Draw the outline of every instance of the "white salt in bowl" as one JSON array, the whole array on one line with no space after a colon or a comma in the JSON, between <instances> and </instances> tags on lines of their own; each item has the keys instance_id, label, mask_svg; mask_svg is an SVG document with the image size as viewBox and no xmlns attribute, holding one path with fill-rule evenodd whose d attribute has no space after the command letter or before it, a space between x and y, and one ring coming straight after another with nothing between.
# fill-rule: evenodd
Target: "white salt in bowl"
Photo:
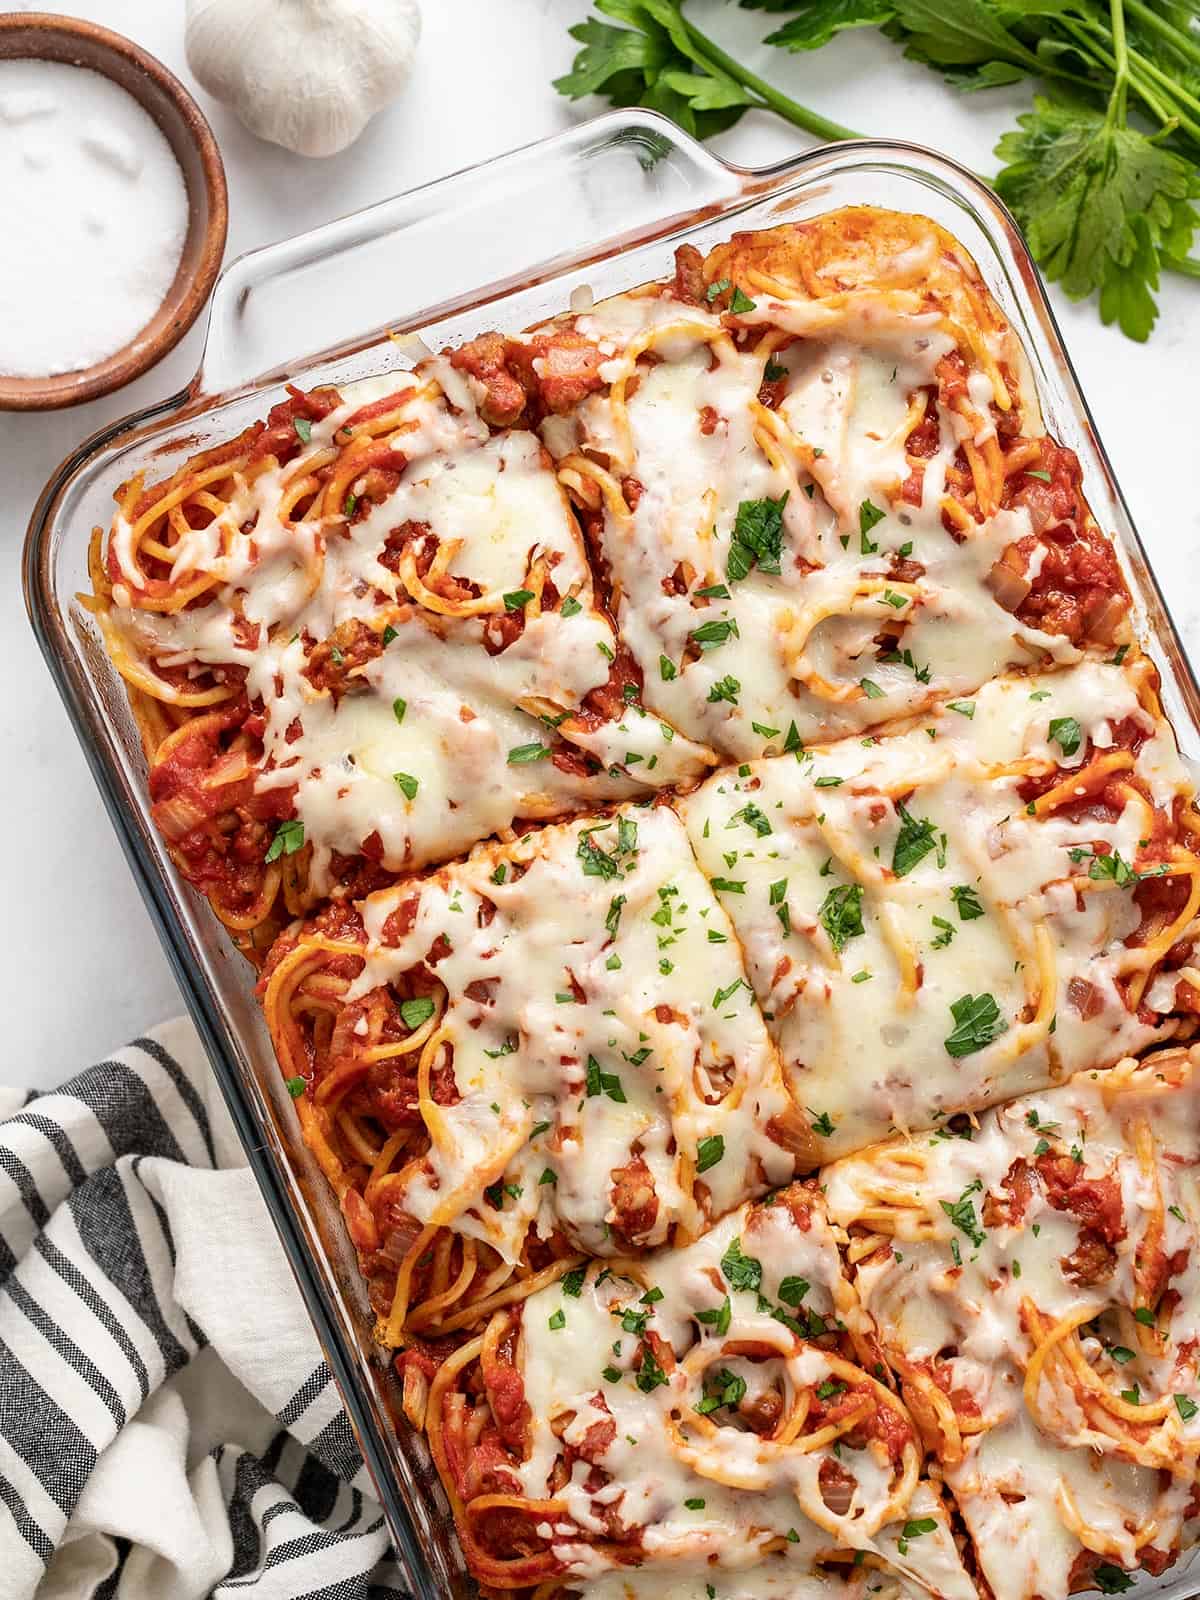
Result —
<instances>
[{"instance_id":1,"label":"white salt in bowl","mask_svg":"<svg viewBox=\"0 0 1200 1600\"><path fill-rule=\"evenodd\" d=\"M131 341L93 366L45 377L0 376L0 410L34 410L67 407L105 395L144 373L178 343L206 304L220 268L227 231L227 192L223 165L212 129L186 89L161 63L124 36L87 21L41 13L0 14L0 58L50 61L87 68L104 76L135 99L162 132L182 172L188 199L187 229L176 274L156 312Z\"/></svg>"}]
</instances>

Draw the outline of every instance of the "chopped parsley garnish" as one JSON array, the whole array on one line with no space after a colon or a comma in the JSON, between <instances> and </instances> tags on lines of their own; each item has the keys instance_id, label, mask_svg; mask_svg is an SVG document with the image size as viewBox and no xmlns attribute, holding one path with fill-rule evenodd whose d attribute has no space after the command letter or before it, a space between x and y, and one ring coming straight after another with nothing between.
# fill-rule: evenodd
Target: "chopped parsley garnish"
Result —
<instances>
[{"instance_id":1,"label":"chopped parsley garnish","mask_svg":"<svg viewBox=\"0 0 1200 1600\"><path fill-rule=\"evenodd\" d=\"M1137 879L1138 875L1115 849L1104 855L1094 855L1089 868L1088 877L1096 881L1110 879L1119 887L1124 887Z\"/></svg>"},{"instance_id":2,"label":"chopped parsley garnish","mask_svg":"<svg viewBox=\"0 0 1200 1600\"><path fill-rule=\"evenodd\" d=\"M927 818L915 818L907 809L902 801L896 801L896 809L902 823L894 845L892 869L897 877L904 877L936 847L936 830L934 822Z\"/></svg>"},{"instance_id":3,"label":"chopped parsley garnish","mask_svg":"<svg viewBox=\"0 0 1200 1600\"><path fill-rule=\"evenodd\" d=\"M512 765L530 764L550 756L552 750L537 740L531 743L511 748L508 752L507 759L507 764Z\"/></svg>"},{"instance_id":4,"label":"chopped parsley garnish","mask_svg":"<svg viewBox=\"0 0 1200 1600\"><path fill-rule=\"evenodd\" d=\"M884 697L884 690L876 683L868 678L862 678L859 685L866 697L870 699L879 699Z\"/></svg>"},{"instance_id":5,"label":"chopped parsley garnish","mask_svg":"<svg viewBox=\"0 0 1200 1600\"><path fill-rule=\"evenodd\" d=\"M1096 1588L1106 1594L1120 1594L1132 1587L1133 1580L1129 1574L1122 1569L1110 1563L1101 1563L1094 1570L1092 1575Z\"/></svg>"},{"instance_id":6,"label":"chopped parsley garnish","mask_svg":"<svg viewBox=\"0 0 1200 1600\"><path fill-rule=\"evenodd\" d=\"M616 847L612 854L605 852L594 840L593 833L602 829L588 829L581 834L576 853L585 875L610 879L621 875L621 868L617 858L622 855L635 852L637 848L637 823L623 817L618 820L618 837Z\"/></svg>"},{"instance_id":7,"label":"chopped parsley garnish","mask_svg":"<svg viewBox=\"0 0 1200 1600\"><path fill-rule=\"evenodd\" d=\"M725 988L718 989L713 996L712 1009L719 1010L744 984L743 978L738 978Z\"/></svg>"},{"instance_id":8,"label":"chopped parsley garnish","mask_svg":"<svg viewBox=\"0 0 1200 1600\"><path fill-rule=\"evenodd\" d=\"M665 654L661 654L659 663L660 667L660 676L663 681L673 681L677 676L677 669L674 664Z\"/></svg>"},{"instance_id":9,"label":"chopped parsley garnish","mask_svg":"<svg viewBox=\"0 0 1200 1600\"><path fill-rule=\"evenodd\" d=\"M306 1087L305 1079L301 1076L294 1076L285 1080L285 1085L290 1096L294 1099L298 1099L304 1095Z\"/></svg>"},{"instance_id":10,"label":"chopped parsley garnish","mask_svg":"<svg viewBox=\"0 0 1200 1600\"><path fill-rule=\"evenodd\" d=\"M344 516L348 519L353 516L357 503L357 498L353 492L348 492L344 501L343 512Z\"/></svg>"},{"instance_id":11,"label":"chopped parsley garnish","mask_svg":"<svg viewBox=\"0 0 1200 1600\"><path fill-rule=\"evenodd\" d=\"M728 1293L724 1298L720 1307L695 1312L696 1320L702 1324L712 1326L718 1337L722 1337L728 1332L731 1321L731 1302Z\"/></svg>"},{"instance_id":12,"label":"chopped parsley garnish","mask_svg":"<svg viewBox=\"0 0 1200 1600\"><path fill-rule=\"evenodd\" d=\"M721 1161L726 1153L723 1135L711 1135L700 1140L697 1150L697 1163L696 1170L698 1174L703 1174Z\"/></svg>"},{"instance_id":13,"label":"chopped parsley garnish","mask_svg":"<svg viewBox=\"0 0 1200 1600\"><path fill-rule=\"evenodd\" d=\"M732 281L727 278L719 278L707 287L705 298L711 305L721 294L730 289Z\"/></svg>"},{"instance_id":14,"label":"chopped parsley garnish","mask_svg":"<svg viewBox=\"0 0 1200 1600\"><path fill-rule=\"evenodd\" d=\"M1176 1393L1173 1397L1176 1409L1182 1421L1186 1422L1192 1419L1200 1409L1195 1402L1185 1395Z\"/></svg>"},{"instance_id":15,"label":"chopped parsley garnish","mask_svg":"<svg viewBox=\"0 0 1200 1600\"><path fill-rule=\"evenodd\" d=\"M954 1227L964 1234L975 1247L981 1247L985 1242L985 1234L976 1216L974 1205L970 1196L982 1186L977 1181L968 1186L956 1202L940 1201L941 1208Z\"/></svg>"},{"instance_id":16,"label":"chopped parsley garnish","mask_svg":"<svg viewBox=\"0 0 1200 1600\"><path fill-rule=\"evenodd\" d=\"M626 1103L626 1097L618 1074L604 1072L596 1058L589 1053L586 1064L586 1095L590 1098L603 1094L617 1103Z\"/></svg>"},{"instance_id":17,"label":"chopped parsley garnish","mask_svg":"<svg viewBox=\"0 0 1200 1600\"><path fill-rule=\"evenodd\" d=\"M419 788L419 780L409 774L398 772L393 774L393 779L409 801L414 800Z\"/></svg>"},{"instance_id":18,"label":"chopped parsley garnish","mask_svg":"<svg viewBox=\"0 0 1200 1600\"><path fill-rule=\"evenodd\" d=\"M779 1284L779 1296L783 1303L795 1307L799 1306L810 1288L809 1281L797 1276L786 1276Z\"/></svg>"},{"instance_id":19,"label":"chopped parsley garnish","mask_svg":"<svg viewBox=\"0 0 1200 1600\"><path fill-rule=\"evenodd\" d=\"M644 1393L650 1393L659 1386L667 1382L667 1377L650 1346L644 1343L641 1347L640 1367L636 1379L638 1389Z\"/></svg>"},{"instance_id":20,"label":"chopped parsley garnish","mask_svg":"<svg viewBox=\"0 0 1200 1600\"><path fill-rule=\"evenodd\" d=\"M839 776L829 775L825 775L815 780L815 787L820 788L840 787L844 780Z\"/></svg>"},{"instance_id":21,"label":"chopped parsley garnish","mask_svg":"<svg viewBox=\"0 0 1200 1600\"><path fill-rule=\"evenodd\" d=\"M725 644L731 637L740 637L736 619L715 619L690 632L689 637L703 652L714 650Z\"/></svg>"},{"instance_id":22,"label":"chopped parsley garnish","mask_svg":"<svg viewBox=\"0 0 1200 1600\"><path fill-rule=\"evenodd\" d=\"M932 918L933 925L940 930L931 942L931 947L938 949L947 947L953 940L955 932L953 924L935 914Z\"/></svg>"},{"instance_id":23,"label":"chopped parsley garnish","mask_svg":"<svg viewBox=\"0 0 1200 1600\"><path fill-rule=\"evenodd\" d=\"M1049 739L1058 743L1064 757L1070 757L1078 751L1082 740L1082 730L1077 719L1069 717L1051 719L1049 723Z\"/></svg>"},{"instance_id":24,"label":"chopped parsley garnish","mask_svg":"<svg viewBox=\"0 0 1200 1600\"><path fill-rule=\"evenodd\" d=\"M312 429L312 421L306 418L297 417L292 420L297 437L306 444L311 441Z\"/></svg>"},{"instance_id":25,"label":"chopped parsley garnish","mask_svg":"<svg viewBox=\"0 0 1200 1600\"><path fill-rule=\"evenodd\" d=\"M735 814L732 820L742 822L752 829L759 837L766 837L772 833L771 823L764 812L754 802L749 802Z\"/></svg>"},{"instance_id":26,"label":"chopped parsley garnish","mask_svg":"<svg viewBox=\"0 0 1200 1600\"><path fill-rule=\"evenodd\" d=\"M401 1002L400 1009L401 1016L406 1026L411 1030L415 1030L433 1015L435 1008L434 1000L427 996L419 996Z\"/></svg>"},{"instance_id":27,"label":"chopped parsley garnish","mask_svg":"<svg viewBox=\"0 0 1200 1600\"><path fill-rule=\"evenodd\" d=\"M938 1523L932 1518L920 1518L907 1520L902 1531L902 1538L910 1540L935 1531Z\"/></svg>"},{"instance_id":28,"label":"chopped parsley garnish","mask_svg":"<svg viewBox=\"0 0 1200 1600\"><path fill-rule=\"evenodd\" d=\"M726 585L718 583L707 586L696 591L698 597L708 598L731 599L731 594Z\"/></svg>"},{"instance_id":29,"label":"chopped parsley garnish","mask_svg":"<svg viewBox=\"0 0 1200 1600\"><path fill-rule=\"evenodd\" d=\"M745 894L745 880L732 880L722 877L714 877L711 882L714 889L719 892Z\"/></svg>"},{"instance_id":30,"label":"chopped parsley garnish","mask_svg":"<svg viewBox=\"0 0 1200 1600\"><path fill-rule=\"evenodd\" d=\"M1116 1345L1108 1348L1108 1353L1113 1360L1123 1365L1135 1358L1135 1352L1127 1347Z\"/></svg>"},{"instance_id":31,"label":"chopped parsley garnish","mask_svg":"<svg viewBox=\"0 0 1200 1600\"><path fill-rule=\"evenodd\" d=\"M571 1297L579 1297L581 1293L586 1274L586 1267L581 1265L571 1269L561 1279L562 1292Z\"/></svg>"},{"instance_id":32,"label":"chopped parsley garnish","mask_svg":"<svg viewBox=\"0 0 1200 1600\"><path fill-rule=\"evenodd\" d=\"M606 930L611 938L615 938L618 931L621 914L626 901L626 895L617 895L611 900L605 921Z\"/></svg>"},{"instance_id":33,"label":"chopped parsley garnish","mask_svg":"<svg viewBox=\"0 0 1200 1600\"><path fill-rule=\"evenodd\" d=\"M866 555L878 552L878 544L870 540L868 536L870 532L885 516L885 512L876 507L870 499L864 499L861 503L859 509L860 543L860 553Z\"/></svg>"},{"instance_id":34,"label":"chopped parsley garnish","mask_svg":"<svg viewBox=\"0 0 1200 1600\"><path fill-rule=\"evenodd\" d=\"M931 667L927 664L923 666L917 666L910 649L906 648L902 650L890 650L879 658L882 662L900 664L906 666L914 675L919 683L928 684L931 678Z\"/></svg>"},{"instance_id":35,"label":"chopped parsley garnish","mask_svg":"<svg viewBox=\"0 0 1200 1600\"><path fill-rule=\"evenodd\" d=\"M864 931L862 916L863 887L859 884L839 884L829 890L818 912L818 919L829 937L835 951L841 953L851 938L862 935Z\"/></svg>"},{"instance_id":36,"label":"chopped parsley garnish","mask_svg":"<svg viewBox=\"0 0 1200 1600\"><path fill-rule=\"evenodd\" d=\"M548 1319L548 1328L552 1331L556 1331L560 1330L564 1327L566 1322L565 1313L560 1306Z\"/></svg>"},{"instance_id":37,"label":"chopped parsley garnish","mask_svg":"<svg viewBox=\"0 0 1200 1600\"><path fill-rule=\"evenodd\" d=\"M975 712L975 702L971 701L956 701L952 702L948 702L948 709L952 710L964 716L969 719L973 719Z\"/></svg>"},{"instance_id":38,"label":"chopped parsley garnish","mask_svg":"<svg viewBox=\"0 0 1200 1600\"><path fill-rule=\"evenodd\" d=\"M746 1290L757 1293L761 1289L762 1277L762 1266L760 1261L743 1253L739 1236L734 1236L720 1262L721 1271L733 1290Z\"/></svg>"},{"instance_id":39,"label":"chopped parsley garnish","mask_svg":"<svg viewBox=\"0 0 1200 1600\"><path fill-rule=\"evenodd\" d=\"M745 1379L732 1373L727 1369L723 1368L714 1374L710 1374L706 1380L706 1385L709 1391L695 1408L698 1414L707 1415L720 1408L738 1405L745 1396L747 1388Z\"/></svg>"},{"instance_id":40,"label":"chopped parsley garnish","mask_svg":"<svg viewBox=\"0 0 1200 1600\"><path fill-rule=\"evenodd\" d=\"M946 1050L952 1057L959 1058L974 1053L990 1044L1001 1034L1007 1031L1008 1025L1001 1016L995 998L989 992L974 996L967 993L951 1004L952 1016L956 1025L944 1042Z\"/></svg>"},{"instance_id":41,"label":"chopped parsley garnish","mask_svg":"<svg viewBox=\"0 0 1200 1600\"><path fill-rule=\"evenodd\" d=\"M382 640L385 647L391 643L398 635L397 630L389 623L383 631Z\"/></svg>"},{"instance_id":42,"label":"chopped parsley garnish","mask_svg":"<svg viewBox=\"0 0 1200 1600\"><path fill-rule=\"evenodd\" d=\"M764 381L768 383L778 382L788 375L788 369L769 358L764 368Z\"/></svg>"},{"instance_id":43,"label":"chopped parsley garnish","mask_svg":"<svg viewBox=\"0 0 1200 1600\"><path fill-rule=\"evenodd\" d=\"M741 687L740 681L730 675L726 675L711 686L707 698L709 703L727 702L735 706L738 704L738 697Z\"/></svg>"},{"instance_id":44,"label":"chopped parsley garnish","mask_svg":"<svg viewBox=\"0 0 1200 1600\"><path fill-rule=\"evenodd\" d=\"M783 531L783 512L787 502L789 490L778 499L766 498L739 502L726 567L726 576L732 582L745 579L756 564L764 574L780 575Z\"/></svg>"},{"instance_id":45,"label":"chopped parsley garnish","mask_svg":"<svg viewBox=\"0 0 1200 1600\"><path fill-rule=\"evenodd\" d=\"M568 595L563 598L560 607L560 615L565 618L569 618L581 612L583 608L581 602L574 596Z\"/></svg>"},{"instance_id":46,"label":"chopped parsley garnish","mask_svg":"<svg viewBox=\"0 0 1200 1600\"><path fill-rule=\"evenodd\" d=\"M503 600L506 611L512 612L522 610L528 602L534 598L533 592L526 589L520 589L515 591L508 592L503 595Z\"/></svg>"},{"instance_id":47,"label":"chopped parsley garnish","mask_svg":"<svg viewBox=\"0 0 1200 1600\"><path fill-rule=\"evenodd\" d=\"M704 1509L706 1503L703 1498L688 1498L683 1503L685 1508L697 1510Z\"/></svg>"},{"instance_id":48,"label":"chopped parsley garnish","mask_svg":"<svg viewBox=\"0 0 1200 1600\"><path fill-rule=\"evenodd\" d=\"M736 314L745 314L755 309L756 303L743 293L740 287L735 286L729 309Z\"/></svg>"},{"instance_id":49,"label":"chopped parsley garnish","mask_svg":"<svg viewBox=\"0 0 1200 1600\"><path fill-rule=\"evenodd\" d=\"M831 1137L835 1130L835 1125L828 1112L816 1113L813 1108L808 1107L809 1112L814 1118L810 1126L815 1133L822 1137Z\"/></svg>"},{"instance_id":50,"label":"chopped parsley garnish","mask_svg":"<svg viewBox=\"0 0 1200 1600\"><path fill-rule=\"evenodd\" d=\"M975 889L968 885L957 885L951 888L951 897L962 921L969 921L982 917L985 913Z\"/></svg>"},{"instance_id":51,"label":"chopped parsley garnish","mask_svg":"<svg viewBox=\"0 0 1200 1600\"><path fill-rule=\"evenodd\" d=\"M1134 1309L1133 1314L1135 1321L1146 1326L1155 1326L1155 1317L1153 1311L1148 1307L1144 1306L1140 1306Z\"/></svg>"},{"instance_id":52,"label":"chopped parsley garnish","mask_svg":"<svg viewBox=\"0 0 1200 1600\"><path fill-rule=\"evenodd\" d=\"M271 863L283 855L295 854L304 844L305 834L303 822L293 819L282 821L277 828L264 859L266 863Z\"/></svg>"}]
</instances>

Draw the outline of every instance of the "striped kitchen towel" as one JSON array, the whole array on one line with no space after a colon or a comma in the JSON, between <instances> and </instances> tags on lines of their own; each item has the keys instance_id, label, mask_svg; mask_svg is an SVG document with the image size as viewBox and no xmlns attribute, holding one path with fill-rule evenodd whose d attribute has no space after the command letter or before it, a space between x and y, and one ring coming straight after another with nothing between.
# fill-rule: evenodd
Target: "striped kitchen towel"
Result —
<instances>
[{"instance_id":1,"label":"striped kitchen towel","mask_svg":"<svg viewBox=\"0 0 1200 1600\"><path fill-rule=\"evenodd\" d=\"M288 1268L191 1024L177 1020L45 1095L0 1089L0 1600L233 1600L393 1600L405 1591L379 1508Z\"/></svg>"}]
</instances>

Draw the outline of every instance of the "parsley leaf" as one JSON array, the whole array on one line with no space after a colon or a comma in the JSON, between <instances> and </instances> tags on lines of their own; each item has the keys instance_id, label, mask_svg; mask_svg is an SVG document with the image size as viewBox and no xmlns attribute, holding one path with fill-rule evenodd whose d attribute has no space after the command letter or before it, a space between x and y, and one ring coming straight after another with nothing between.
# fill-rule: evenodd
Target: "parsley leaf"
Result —
<instances>
[{"instance_id":1,"label":"parsley leaf","mask_svg":"<svg viewBox=\"0 0 1200 1600\"><path fill-rule=\"evenodd\" d=\"M723 1135L711 1135L700 1140L697 1149L696 1173L702 1174L721 1161L726 1153Z\"/></svg>"},{"instance_id":2,"label":"parsley leaf","mask_svg":"<svg viewBox=\"0 0 1200 1600\"><path fill-rule=\"evenodd\" d=\"M936 830L934 822L927 818L914 818L901 801L896 801L896 809L901 821L901 826L894 845L892 868L897 877L904 877L936 847Z\"/></svg>"},{"instance_id":3,"label":"parsley leaf","mask_svg":"<svg viewBox=\"0 0 1200 1600\"><path fill-rule=\"evenodd\" d=\"M516 765L527 764L538 761L550 756L551 749L538 741L512 748L508 751L507 764Z\"/></svg>"},{"instance_id":4,"label":"parsley leaf","mask_svg":"<svg viewBox=\"0 0 1200 1600\"><path fill-rule=\"evenodd\" d=\"M960 920L965 921L975 920L985 915L985 911L976 890L968 885L954 885L951 890L951 897L957 909Z\"/></svg>"},{"instance_id":5,"label":"parsley leaf","mask_svg":"<svg viewBox=\"0 0 1200 1600\"><path fill-rule=\"evenodd\" d=\"M717 649L731 638L740 637L736 619L715 619L690 632L689 637L704 653Z\"/></svg>"},{"instance_id":6,"label":"parsley leaf","mask_svg":"<svg viewBox=\"0 0 1200 1600\"><path fill-rule=\"evenodd\" d=\"M1077 752L1082 741L1082 731L1078 721L1071 717L1053 718L1049 723L1049 739L1059 744L1062 754L1068 758Z\"/></svg>"},{"instance_id":7,"label":"parsley leaf","mask_svg":"<svg viewBox=\"0 0 1200 1600\"><path fill-rule=\"evenodd\" d=\"M795 52L814 50L828 44L835 35L845 30L882 25L891 21L895 13L894 0L809 0L803 5L789 3L784 4L779 0L740 0L745 9L784 10L801 10L801 14L767 36L764 42Z\"/></svg>"},{"instance_id":8,"label":"parsley leaf","mask_svg":"<svg viewBox=\"0 0 1200 1600\"><path fill-rule=\"evenodd\" d=\"M1064 101L1035 97L1033 110L1017 119L1021 129L1002 136L995 151L1005 164L995 180L995 188L1018 216L1033 252L1048 279L1060 283L1070 298L1079 299L1098 291L1102 322L1117 321L1127 337L1144 342L1158 317L1154 296L1162 260L1185 256L1199 218L1190 201L1200 196L1200 177L1185 158L1125 123L1125 83L1118 79L1105 112L1078 100Z\"/></svg>"},{"instance_id":9,"label":"parsley leaf","mask_svg":"<svg viewBox=\"0 0 1200 1600\"><path fill-rule=\"evenodd\" d=\"M950 1006L956 1027L944 1041L946 1050L952 1057L960 1058L984 1048L1007 1030L1008 1025L1000 1015L996 1001L990 993L983 993L976 997L966 993Z\"/></svg>"},{"instance_id":10,"label":"parsley leaf","mask_svg":"<svg viewBox=\"0 0 1200 1600\"><path fill-rule=\"evenodd\" d=\"M826 141L854 137L853 132L804 107L745 70L682 14L681 0L596 0L596 10L628 25L618 28L592 17L570 28L569 33L581 46L570 72L553 83L559 92L575 100L597 92L618 106L645 105L670 117L691 134L705 139L734 125L749 107L770 107L794 125ZM658 152L651 146L641 160L649 166L668 152L666 143Z\"/></svg>"},{"instance_id":11,"label":"parsley leaf","mask_svg":"<svg viewBox=\"0 0 1200 1600\"><path fill-rule=\"evenodd\" d=\"M1120 1594L1132 1587L1133 1581L1132 1577L1122 1569L1109 1563L1101 1563L1093 1570L1093 1578L1096 1588L1105 1594Z\"/></svg>"},{"instance_id":12,"label":"parsley leaf","mask_svg":"<svg viewBox=\"0 0 1200 1600\"><path fill-rule=\"evenodd\" d=\"M850 939L863 934L862 906L863 890L862 885L856 883L851 885L841 884L830 889L819 910L818 917L830 939L835 951L840 954L845 948Z\"/></svg>"},{"instance_id":13,"label":"parsley leaf","mask_svg":"<svg viewBox=\"0 0 1200 1600\"><path fill-rule=\"evenodd\" d=\"M740 1236L734 1236L720 1262L721 1271L732 1289L757 1292L761 1289L762 1277L762 1266L760 1260L745 1255L742 1250Z\"/></svg>"},{"instance_id":14,"label":"parsley leaf","mask_svg":"<svg viewBox=\"0 0 1200 1600\"><path fill-rule=\"evenodd\" d=\"M877 552L879 545L868 538L870 532L885 516L885 512L876 507L868 498L861 502L859 509L860 543L860 552L865 555Z\"/></svg>"},{"instance_id":15,"label":"parsley leaf","mask_svg":"<svg viewBox=\"0 0 1200 1600\"><path fill-rule=\"evenodd\" d=\"M271 863L284 854L295 854L304 845L305 835L303 822L293 819L282 821L277 828L264 859L266 863Z\"/></svg>"},{"instance_id":16,"label":"parsley leaf","mask_svg":"<svg viewBox=\"0 0 1200 1600\"><path fill-rule=\"evenodd\" d=\"M789 491L777 500L769 498L739 502L725 573L731 582L746 578L756 564L763 573L780 575L783 531L782 518Z\"/></svg>"}]
</instances>

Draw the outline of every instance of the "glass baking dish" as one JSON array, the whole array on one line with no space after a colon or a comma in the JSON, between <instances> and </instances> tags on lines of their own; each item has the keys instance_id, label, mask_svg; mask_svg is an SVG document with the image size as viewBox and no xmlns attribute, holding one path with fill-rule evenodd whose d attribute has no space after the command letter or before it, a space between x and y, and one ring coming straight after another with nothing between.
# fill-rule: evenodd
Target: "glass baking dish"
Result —
<instances>
[{"instance_id":1,"label":"glass baking dish","mask_svg":"<svg viewBox=\"0 0 1200 1600\"><path fill-rule=\"evenodd\" d=\"M281 397L285 382L346 382L414 364L424 352L492 328L524 328L567 307L572 291L586 283L599 299L670 271L674 246L686 240L705 250L737 229L767 227L846 204L866 203L925 213L962 240L1025 345L1049 430L1080 455L1088 495L1099 523L1113 533L1136 607L1138 629L1163 678L1163 702L1187 758L1200 760L1200 691L1150 570L1061 342L1036 270L1010 216L987 188L958 164L919 147L893 141L860 141L822 148L770 168L750 171L724 163L656 114L620 111L240 259L227 268L214 295L202 368L188 389L117 423L83 444L56 472L33 511L25 549L24 584L31 620L201 1035L342 1394L415 1598L474 1595L457 1551L446 1501L424 1443L400 1417L398 1384L370 1333L373 1321L338 1209L302 1139L252 991L252 976L206 904L179 879L150 820L143 759L123 686L75 592L87 588L87 548L93 525L108 525L115 487L138 471L165 477L193 452L237 433ZM1184 1572L1146 1586L1181 1600L1197 1591Z\"/></svg>"}]
</instances>

